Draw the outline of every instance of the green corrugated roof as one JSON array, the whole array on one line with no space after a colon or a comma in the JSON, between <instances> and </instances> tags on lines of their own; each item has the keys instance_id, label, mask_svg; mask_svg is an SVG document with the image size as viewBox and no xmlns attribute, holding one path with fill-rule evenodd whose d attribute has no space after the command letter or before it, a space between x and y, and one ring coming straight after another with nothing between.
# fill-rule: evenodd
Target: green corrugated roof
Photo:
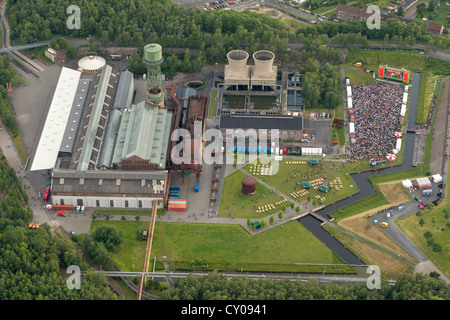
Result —
<instances>
[{"instance_id":1,"label":"green corrugated roof","mask_svg":"<svg viewBox=\"0 0 450 320\"><path fill-rule=\"evenodd\" d=\"M172 114L165 109L153 106L143 101L124 111L117 139L113 162L117 163L124 159L128 158L135 155L145 160L150 160L151 163L159 164L161 167L165 167L167 148L169 142Z\"/></svg>"}]
</instances>

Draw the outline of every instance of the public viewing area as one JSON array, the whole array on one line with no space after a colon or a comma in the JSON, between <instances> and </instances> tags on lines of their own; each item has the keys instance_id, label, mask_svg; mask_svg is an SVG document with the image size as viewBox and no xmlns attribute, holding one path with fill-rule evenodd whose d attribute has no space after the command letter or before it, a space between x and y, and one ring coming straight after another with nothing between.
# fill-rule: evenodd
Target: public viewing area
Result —
<instances>
[{"instance_id":1,"label":"public viewing area","mask_svg":"<svg viewBox=\"0 0 450 320\"><path fill-rule=\"evenodd\" d=\"M404 86L400 85L394 85L382 82L375 82L371 83L363 83L352 86L352 107L350 112L350 135L351 141L349 158L353 160L371 159L375 158L380 159L384 159L395 151L399 152L397 143L397 139L401 128L401 110L404 90ZM388 160L395 159L395 156L388 159Z\"/></svg>"}]
</instances>

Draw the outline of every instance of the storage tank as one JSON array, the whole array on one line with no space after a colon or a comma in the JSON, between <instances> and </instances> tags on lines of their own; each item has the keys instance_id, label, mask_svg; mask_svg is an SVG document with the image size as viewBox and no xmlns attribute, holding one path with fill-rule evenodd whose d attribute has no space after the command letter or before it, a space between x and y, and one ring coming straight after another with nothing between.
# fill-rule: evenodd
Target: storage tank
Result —
<instances>
[{"instance_id":1,"label":"storage tank","mask_svg":"<svg viewBox=\"0 0 450 320\"><path fill-rule=\"evenodd\" d=\"M162 91L163 89L163 77L161 73L160 66L164 60L162 54L162 47L158 44L153 43L147 44L144 48L143 61L148 65L147 74L147 101L153 103L158 103L162 101L163 95Z\"/></svg>"},{"instance_id":2,"label":"storage tank","mask_svg":"<svg viewBox=\"0 0 450 320\"><path fill-rule=\"evenodd\" d=\"M245 195L254 195L256 192L256 188L257 182L255 178L251 177L244 177L242 180L242 193Z\"/></svg>"}]
</instances>

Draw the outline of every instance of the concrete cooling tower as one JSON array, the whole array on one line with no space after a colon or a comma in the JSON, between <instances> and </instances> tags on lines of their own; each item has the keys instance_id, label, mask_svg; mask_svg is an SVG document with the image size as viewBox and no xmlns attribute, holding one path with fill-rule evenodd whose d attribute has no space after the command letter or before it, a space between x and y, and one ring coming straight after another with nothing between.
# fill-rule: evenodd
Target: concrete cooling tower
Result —
<instances>
[{"instance_id":1,"label":"concrete cooling tower","mask_svg":"<svg viewBox=\"0 0 450 320\"><path fill-rule=\"evenodd\" d=\"M250 86L250 66L247 65L247 62L249 55L246 51L240 50L232 50L227 55L228 63L225 67L224 72L224 80L226 85Z\"/></svg>"},{"instance_id":2,"label":"concrete cooling tower","mask_svg":"<svg viewBox=\"0 0 450 320\"><path fill-rule=\"evenodd\" d=\"M265 86L276 86L277 67L273 65L275 57L274 53L264 50L260 50L253 54L254 65L251 71L251 85L252 89L256 86L261 86L263 90Z\"/></svg>"}]
</instances>

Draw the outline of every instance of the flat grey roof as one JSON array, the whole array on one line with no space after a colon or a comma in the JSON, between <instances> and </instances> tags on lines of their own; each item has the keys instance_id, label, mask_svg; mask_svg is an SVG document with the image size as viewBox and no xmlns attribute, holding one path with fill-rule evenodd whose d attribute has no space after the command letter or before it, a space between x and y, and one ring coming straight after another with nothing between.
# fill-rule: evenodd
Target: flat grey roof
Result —
<instances>
[{"instance_id":1,"label":"flat grey roof","mask_svg":"<svg viewBox=\"0 0 450 320\"><path fill-rule=\"evenodd\" d=\"M113 109L120 109L130 107L128 104L128 98L131 94L130 91L133 90L133 75L134 74L129 71L125 71L120 74L116 92L113 105Z\"/></svg>"},{"instance_id":2,"label":"flat grey roof","mask_svg":"<svg viewBox=\"0 0 450 320\"><path fill-rule=\"evenodd\" d=\"M56 195L61 194L77 194L84 195L88 194L104 196L108 195L123 196L128 195L151 196L149 195L164 197L165 186L167 179L168 171L126 171L92 170L86 171L64 170L57 170L52 173L52 193Z\"/></svg>"},{"instance_id":3,"label":"flat grey roof","mask_svg":"<svg viewBox=\"0 0 450 320\"><path fill-rule=\"evenodd\" d=\"M220 129L254 129L256 130L262 129L299 130L303 130L303 118L299 116L279 115L239 115L234 114L230 115L221 115L220 120Z\"/></svg>"},{"instance_id":4,"label":"flat grey roof","mask_svg":"<svg viewBox=\"0 0 450 320\"><path fill-rule=\"evenodd\" d=\"M61 144L59 152L63 152L72 153L81 119L87 98L91 82L91 79L80 79L78 85L70 113L68 121Z\"/></svg>"}]
</instances>

